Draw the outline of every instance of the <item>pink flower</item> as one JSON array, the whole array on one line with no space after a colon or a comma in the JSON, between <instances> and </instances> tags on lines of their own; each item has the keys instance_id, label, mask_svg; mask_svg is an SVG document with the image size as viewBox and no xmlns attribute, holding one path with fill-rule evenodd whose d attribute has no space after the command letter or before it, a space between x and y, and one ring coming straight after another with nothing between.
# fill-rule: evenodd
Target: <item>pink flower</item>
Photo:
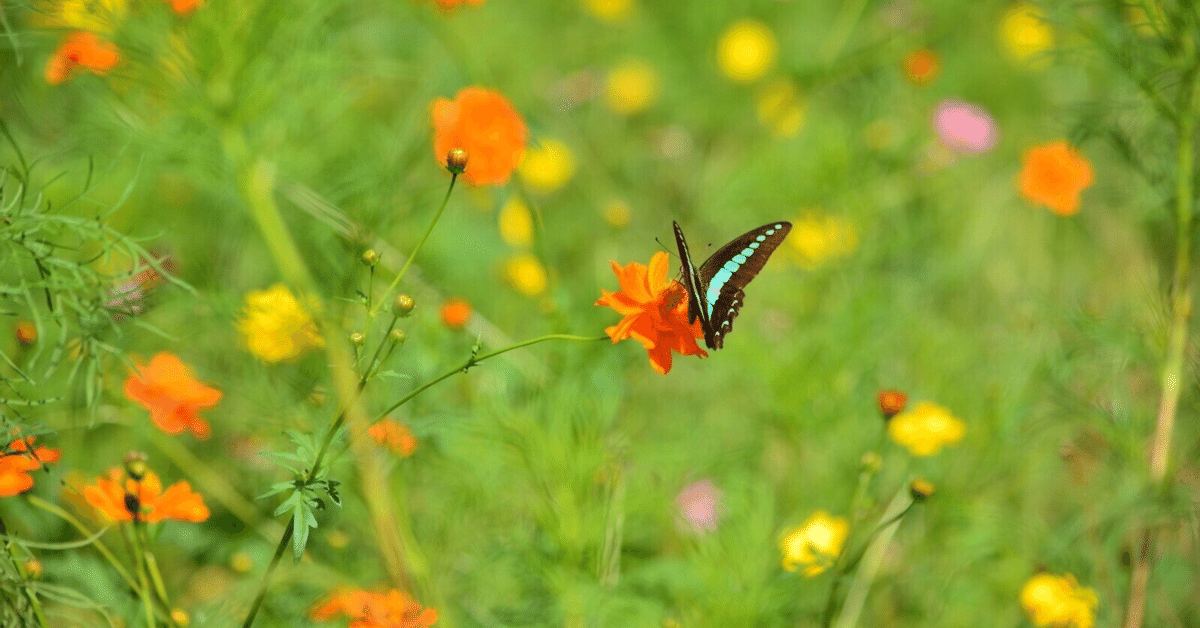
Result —
<instances>
[{"instance_id":1,"label":"pink flower","mask_svg":"<svg viewBox=\"0 0 1200 628\"><path fill-rule=\"evenodd\" d=\"M994 120L983 108L977 105L953 99L946 99L939 104L933 115L933 125L942 143L947 147L955 151L965 153L981 153L990 150L996 143L998 134Z\"/></svg>"},{"instance_id":2,"label":"pink flower","mask_svg":"<svg viewBox=\"0 0 1200 628\"><path fill-rule=\"evenodd\" d=\"M720 490L708 479L694 482L683 488L677 496L675 501L683 518L690 526L691 530L700 533L716 530L719 516L718 508L722 496Z\"/></svg>"}]
</instances>

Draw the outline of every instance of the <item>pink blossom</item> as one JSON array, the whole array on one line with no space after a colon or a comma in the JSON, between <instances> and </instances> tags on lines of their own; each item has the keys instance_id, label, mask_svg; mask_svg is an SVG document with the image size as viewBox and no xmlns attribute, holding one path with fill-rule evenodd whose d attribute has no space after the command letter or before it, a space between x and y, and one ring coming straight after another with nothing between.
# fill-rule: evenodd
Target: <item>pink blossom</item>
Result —
<instances>
[{"instance_id":1,"label":"pink blossom","mask_svg":"<svg viewBox=\"0 0 1200 628\"><path fill-rule=\"evenodd\" d=\"M991 149L997 141L998 133L994 120L983 108L977 105L953 99L946 99L939 104L933 115L933 125L941 141L946 147L958 152L967 153L982 153Z\"/></svg>"},{"instance_id":2,"label":"pink blossom","mask_svg":"<svg viewBox=\"0 0 1200 628\"><path fill-rule=\"evenodd\" d=\"M722 497L720 490L709 480L705 479L691 483L680 491L675 500L681 515L693 531L702 533L712 531L716 529L719 516L718 508Z\"/></svg>"}]
</instances>

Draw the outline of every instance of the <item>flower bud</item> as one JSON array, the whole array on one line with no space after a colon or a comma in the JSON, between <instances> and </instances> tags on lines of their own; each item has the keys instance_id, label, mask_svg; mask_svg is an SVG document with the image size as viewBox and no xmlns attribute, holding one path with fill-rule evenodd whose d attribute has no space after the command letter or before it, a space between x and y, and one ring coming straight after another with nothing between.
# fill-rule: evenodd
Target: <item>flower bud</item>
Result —
<instances>
[{"instance_id":1,"label":"flower bud","mask_svg":"<svg viewBox=\"0 0 1200 628\"><path fill-rule=\"evenodd\" d=\"M369 249L364 251L361 257L362 264L372 268L379 262L379 255L374 249Z\"/></svg>"},{"instance_id":2,"label":"flower bud","mask_svg":"<svg viewBox=\"0 0 1200 628\"><path fill-rule=\"evenodd\" d=\"M402 330L397 329L393 329L389 334L389 340L394 344L398 346L402 346L407 340L406 333Z\"/></svg>"},{"instance_id":3,"label":"flower bud","mask_svg":"<svg viewBox=\"0 0 1200 628\"><path fill-rule=\"evenodd\" d=\"M356 347L361 347L365 342L365 335L360 332L354 332L350 334L349 339L352 345Z\"/></svg>"},{"instance_id":4,"label":"flower bud","mask_svg":"<svg viewBox=\"0 0 1200 628\"><path fill-rule=\"evenodd\" d=\"M910 486L910 492L914 501L919 503L924 501L934 494L935 488L932 483L924 479L917 479L912 482Z\"/></svg>"},{"instance_id":5,"label":"flower bud","mask_svg":"<svg viewBox=\"0 0 1200 628\"><path fill-rule=\"evenodd\" d=\"M393 310L396 315L402 317L407 317L413 310L415 306L415 301L409 294L400 294L395 298Z\"/></svg>"},{"instance_id":6,"label":"flower bud","mask_svg":"<svg viewBox=\"0 0 1200 628\"><path fill-rule=\"evenodd\" d=\"M463 174L465 171L469 156L467 150L460 148L454 148L447 152L446 163L447 170L456 175Z\"/></svg>"},{"instance_id":7,"label":"flower bud","mask_svg":"<svg viewBox=\"0 0 1200 628\"><path fill-rule=\"evenodd\" d=\"M889 420L897 414L904 411L907 401L907 395L901 391L891 390L885 390L878 393L878 404L885 421Z\"/></svg>"},{"instance_id":8,"label":"flower bud","mask_svg":"<svg viewBox=\"0 0 1200 628\"><path fill-rule=\"evenodd\" d=\"M148 468L147 461L148 457L145 453L136 451L129 451L124 458L124 467L127 474L135 481L141 481L147 472Z\"/></svg>"}]
</instances>

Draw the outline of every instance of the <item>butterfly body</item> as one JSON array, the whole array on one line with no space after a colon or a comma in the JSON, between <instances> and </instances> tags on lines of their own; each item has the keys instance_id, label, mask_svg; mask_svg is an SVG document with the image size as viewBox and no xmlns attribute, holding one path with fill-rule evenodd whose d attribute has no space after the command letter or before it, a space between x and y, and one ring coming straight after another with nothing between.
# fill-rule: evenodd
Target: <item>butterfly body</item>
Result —
<instances>
[{"instance_id":1,"label":"butterfly body","mask_svg":"<svg viewBox=\"0 0 1200 628\"><path fill-rule=\"evenodd\" d=\"M689 323L700 320L704 332L706 347L714 350L722 348L724 336L731 331L733 319L737 316L744 300L744 288L761 270L770 256L787 235L792 226L790 222L778 221L758 227L736 238L716 251L697 268L693 263L681 227L675 221L674 231L681 261L685 287L687 291Z\"/></svg>"}]
</instances>

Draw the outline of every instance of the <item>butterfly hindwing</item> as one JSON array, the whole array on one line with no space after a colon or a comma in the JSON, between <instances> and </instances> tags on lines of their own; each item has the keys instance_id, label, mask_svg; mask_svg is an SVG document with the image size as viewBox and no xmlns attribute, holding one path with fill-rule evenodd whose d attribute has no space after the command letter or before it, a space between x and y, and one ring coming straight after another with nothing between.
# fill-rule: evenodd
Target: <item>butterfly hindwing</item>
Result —
<instances>
[{"instance_id":1,"label":"butterfly hindwing","mask_svg":"<svg viewBox=\"0 0 1200 628\"><path fill-rule=\"evenodd\" d=\"M707 347L714 350L723 347L723 337L732 330L732 321L739 312L744 300L744 288L761 270L770 256L790 231L791 224L784 221L776 221L749 231L720 248L697 269L693 266L681 228L675 223L676 237L683 266L685 286L689 295L689 321L701 320Z\"/></svg>"}]
</instances>

